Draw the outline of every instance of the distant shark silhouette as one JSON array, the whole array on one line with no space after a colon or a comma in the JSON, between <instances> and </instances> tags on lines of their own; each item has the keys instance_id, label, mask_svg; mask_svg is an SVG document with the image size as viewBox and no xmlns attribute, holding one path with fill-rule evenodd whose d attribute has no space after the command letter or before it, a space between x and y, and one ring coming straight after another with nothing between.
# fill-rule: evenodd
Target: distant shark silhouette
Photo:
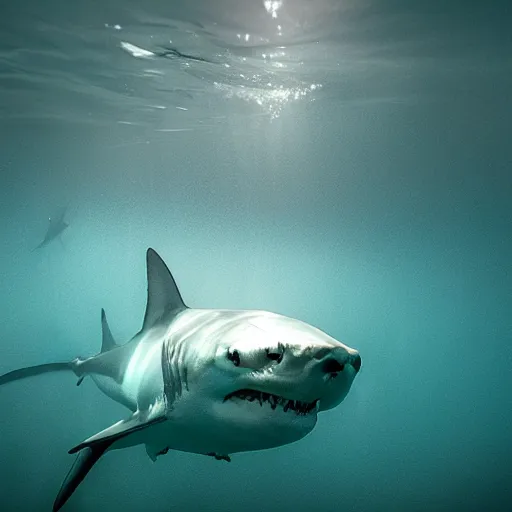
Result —
<instances>
[{"instance_id":1,"label":"distant shark silhouette","mask_svg":"<svg viewBox=\"0 0 512 512\"><path fill-rule=\"evenodd\" d=\"M58 214L54 216L49 218L49 224L47 228L47 231L43 240L38 246L34 248L34 251L48 245L49 244L59 237L62 233L69 225L64 219L68 207L64 207Z\"/></svg>"}]
</instances>

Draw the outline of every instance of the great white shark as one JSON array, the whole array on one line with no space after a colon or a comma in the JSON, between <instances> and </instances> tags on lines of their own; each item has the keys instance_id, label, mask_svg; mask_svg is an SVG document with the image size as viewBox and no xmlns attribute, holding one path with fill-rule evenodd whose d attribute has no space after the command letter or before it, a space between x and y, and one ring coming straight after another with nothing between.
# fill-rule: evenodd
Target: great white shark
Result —
<instances>
[{"instance_id":1,"label":"great white shark","mask_svg":"<svg viewBox=\"0 0 512 512\"><path fill-rule=\"evenodd\" d=\"M103 393L129 410L130 415L72 448L68 453L79 454L63 482L52 509L59 511L101 456L106 452L142 444L153 461L171 449L205 455L228 461L233 453L273 448L295 442L310 433L316 425L318 413L334 408L344 400L361 366L361 358L358 351L343 344L322 331L302 321L266 311L244 310L194 309L187 307L167 266L152 248L146 253L147 273L147 303L142 328L131 340L122 345L115 343L103 309L101 315L103 337L101 352L95 356L23 368L0 376L0 385L28 377L56 371L72 371L80 383L89 375Z\"/></svg>"}]
</instances>

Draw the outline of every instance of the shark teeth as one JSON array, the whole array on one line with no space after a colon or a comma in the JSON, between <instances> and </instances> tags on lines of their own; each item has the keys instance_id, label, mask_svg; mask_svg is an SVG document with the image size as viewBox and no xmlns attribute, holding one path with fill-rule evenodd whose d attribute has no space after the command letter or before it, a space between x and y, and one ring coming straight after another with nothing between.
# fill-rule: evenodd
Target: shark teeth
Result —
<instances>
[{"instance_id":1,"label":"shark teeth","mask_svg":"<svg viewBox=\"0 0 512 512\"><path fill-rule=\"evenodd\" d=\"M287 399L273 394L247 389L242 389L229 394L225 397L224 402L231 399L236 398L249 401L250 402L258 401L260 405L267 404L274 410L279 406L284 412L293 411L298 415L306 415L314 411L318 412L319 401L317 400L309 403L296 400Z\"/></svg>"}]
</instances>

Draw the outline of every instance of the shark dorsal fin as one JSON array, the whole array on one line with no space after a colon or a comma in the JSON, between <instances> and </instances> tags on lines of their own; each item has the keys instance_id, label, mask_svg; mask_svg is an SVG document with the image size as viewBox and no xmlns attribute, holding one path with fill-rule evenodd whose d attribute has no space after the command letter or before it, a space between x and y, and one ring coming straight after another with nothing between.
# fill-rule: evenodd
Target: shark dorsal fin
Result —
<instances>
[{"instance_id":1,"label":"shark dorsal fin","mask_svg":"<svg viewBox=\"0 0 512 512\"><path fill-rule=\"evenodd\" d=\"M142 330L142 332L152 327L165 317L172 312L179 312L186 308L174 279L171 273L166 265L159 255L150 247L147 251L147 274L148 288L147 303Z\"/></svg>"},{"instance_id":2,"label":"shark dorsal fin","mask_svg":"<svg viewBox=\"0 0 512 512\"><path fill-rule=\"evenodd\" d=\"M102 339L101 353L107 352L111 350L117 346L117 345L114 339L107 321L106 316L104 309L102 309L101 312Z\"/></svg>"}]
</instances>

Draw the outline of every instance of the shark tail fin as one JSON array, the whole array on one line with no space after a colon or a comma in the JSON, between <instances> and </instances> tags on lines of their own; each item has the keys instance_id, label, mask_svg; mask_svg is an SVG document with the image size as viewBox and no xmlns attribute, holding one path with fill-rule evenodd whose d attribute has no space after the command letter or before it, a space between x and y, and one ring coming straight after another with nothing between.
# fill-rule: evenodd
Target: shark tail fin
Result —
<instances>
[{"instance_id":1,"label":"shark tail fin","mask_svg":"<svg viewBox=\"0 0 512 512\"><path fill-rule=\"evenodd\" d=\"M0 386L15 381L52 372L67 371L73 372L78 378L77 387L82 383L87 373L82 366L83 363L94 358L84 359L77 358L68 362L60 362L50 363L17 369L0 376ZM102 337L101 355L119 346L114 339L107 321L105 312L102 308L101 313Z\"/></svg>"},{"instance_id":2,"label":"shark tail fin","mask_svg":"<svg viewBox=\"0 0 512 512\"><path fill-rule=\"evenodd\" d=\"M66 371L72 371L79 377L81 377L81 373L79 369L78 359L70 362L64 362L50 363L17 369L0 376L0 386L11 382L51 372Z\"/></svg>"},{"instance_id":3,"label":"shark tail fin","mask_svg":"<svg viewBox=\"0 0 512 512\"><path fill-rule=\"evenodd\" d=\"M79 452L76 459L62 484L53 506L53 512L56 512L62 508L92 468L113 442L111 439L85 448Z\"/></svg>"}]
</instances>

